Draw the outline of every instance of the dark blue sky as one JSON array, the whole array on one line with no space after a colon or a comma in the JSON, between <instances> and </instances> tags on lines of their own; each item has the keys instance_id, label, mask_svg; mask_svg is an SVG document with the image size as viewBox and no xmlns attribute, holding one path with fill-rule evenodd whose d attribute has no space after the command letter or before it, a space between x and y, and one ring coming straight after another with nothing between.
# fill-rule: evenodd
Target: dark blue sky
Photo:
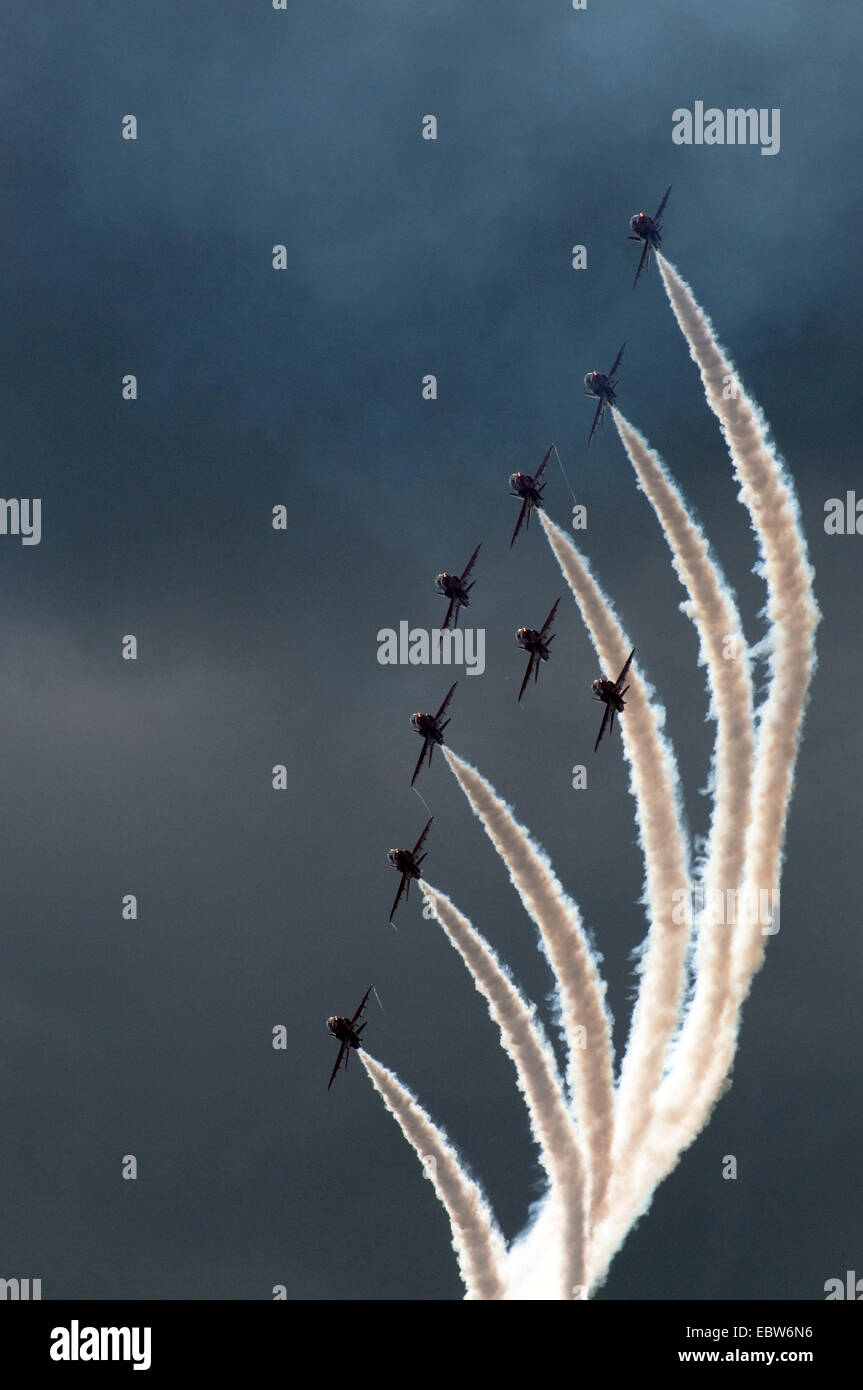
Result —
<instances>
[{"instance_id":1,"label":"dark blue sky","mask_svg":"<svg viewBox=\"0 0 863 1390\"><path fill-rule=\"evenodd\" d=\"M540 1178L509 1064L460 961L414 903L386 926L395 885L385 850L415 840L427 813L407 784L418 750L407 717L443 698L447 673L376 663L379 628L441 621L434 574L461 566L482 539L471 618L487 630L486 674L459 682L450 740L489 777L548 850L602 950L619 1047L628 1033L642 874L619 744L604 745L585 793L571 790L570 768L593 755L595 659L572 603L561 603L554 658L519 708L517 626L540 624L563 582L537 527L510 549L509 472L534 466L554 438L590 523L582 542L666 704L695 835L708 826L704 787L712 739L694 635L656 525L612 428L584 452L591 414L580 383L627 339L619 405L662 453L704 522L756 640L763 593L725 450L654 270L631 291L638 250L626 238L630 213L653 208L671 182L664 249L694 289L772 427L798 488L824 622L787 846L781 928L747 1005L733 1087L613 1265L601 1298L813 1299L860 1259L858 815L860 537L825 537L823 502L861 484L857 443L860 6L793 3L544 3L297 5L276 13L267 0L56 5L36 0L7 7L3 70L3 496L42 498L42 544L0 536L5 956L0 978L4 1276L42 1277L44 1298L267 1298L277 1282L295 1299L452 1299L461 1293L445 1219L415 1160L358 1067L326 1094L332 1052L324 1017L351 1011L373 978L387 1012L369 1010L368 1045L415 1091L481 1176L508 1237L521 1230ZM531 928L461 795L438 760L418 786L437 817L426 870L490 938L531 997L544 1004L551 984ZM781 151L672 144L672 110L695 104L781 109ZM546 494L550 515L566 525L572 499L554 470ZM123 634L139 637L138 663L120 661ZM120 899L138 894L139 921L121 920ZM270 790L273 764L288 766L288 791ZM423 114L438 116L437 142L419 138ZM138 375L139 401L121 401L120 381ZM119 1177L125 1153L139 1158L137 1183ZM588 269L570 269L572 244L588 246ZM124 114L137 115L139 140L120 139ZM277 1023L289 1026L288 1052L269 1046ZM738 1182L720 1179L726 1153L738 1156ZM438 400L420 399L424 374L437 375ZM286 533L269 525L277 503L290 510ZM289 269L270 268L274 244L287 246Z\"/></svg>"}]
</instances>

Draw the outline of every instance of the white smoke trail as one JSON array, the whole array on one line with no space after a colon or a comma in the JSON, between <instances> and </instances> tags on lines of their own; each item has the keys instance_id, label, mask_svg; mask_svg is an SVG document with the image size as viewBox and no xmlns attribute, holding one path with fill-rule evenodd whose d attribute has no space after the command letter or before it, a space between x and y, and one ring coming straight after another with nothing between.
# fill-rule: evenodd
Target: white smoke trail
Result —
<instances>
[{"instance_id":1,"label":"white smoke trail","mask_svg":"<svg viewBox=\"0 0 863 1390\"><path fill-rule=\"evenodd\" d=\"M768 588L767 616L770 622L770 687L760 715L753 786L753 805L744 882L749 889L774 894L778 891L786 821L808 690L815 663L814 633L821 618L812 593L813 572L808 560L796 497L783 465L769 441L767 424L758 406L746 395L708 320L691 291L667 260L659 254L657 258L668 297L701 375L709 405L719 419L741 488L740 497L749 511L761 553L760 569ZM741 1002L762 962L766 938L757 922L734 933L735 991Z\"/></svg>"},{"instance_id":2,"label":"white smoke trail","mask_svg":"<svg viewBox=\"0 0 863 1390\"><path fill-rule=\"evenodd\" d=\"M732 937L723 912L715 922L710 918L719 901L725 906L729 889L736 893L742 878L751 806L752 763L754 752L753 690L748 653L735 600L710 552L707 541L658 455L650 449L642 435L614 408L613 418L642 488L654 508L672 552L674 568L690 596L690 604L683 605L697 628L711 696L711 712L717 722L712 783L714 806L703 886L707 910L699 925L694 962L695 990L656 1105L664 1124L683 1121L695 1136L707 1116L693 1103L716 1048L730 985ZM733 1028L732 1047L737 1027L726 1015L725 1026ZM708 1111L715 1096L706 1099Z\"/></svg>"},{"instance_id":3,"label":"white smoke trail","mask_svg":"<svg viewBox=\"0 0 863 1390\"><path fill-rule=\"evenodd\" d=\"M613 418L639 482L654 509L672 553L674 567L690 599L682 606L696 625L711 696L711 712L717 722L712 781L714 807L703 887L708 908L739 886L742 877L750 812L751 776L754 743L752 683L747 649L735 600L710 552L708 543L660 459L637 430L615 408ZM594 1278L601 1276L611 1255L681 1151L700 1132L715 1101L717 1088L708 1077L718 1046L733 1056L737 1032L736 1012L727 1010L731 971L731 934L722 917L714 926L708 917L700 922L694 958L695 988L670 1060L670 1069L658 1092L653 1122L629 1168L629 1182L618 1184L615 1207L597 1238Z\"/></svg>"},{"instance_id":4,"label":"white smoke trail","mask_svg":"<svg viewBox=\"0 0 863 1390\"><path fill-rule=\"evenodd\" d=\"M778 894L785 826L808 689L815 662L814 635L820 616L812 594L812 578L796 500L783 466L769 442L767 425L758 407L743 393L731 363L717 342L710 323L687 286L662 256L657 256L668 297L702 377L708 402L719 420L760 547L760 570L768 588L770 686L760 711L742 877L743 901L759 903L761 893ZM754 976L763 961L766 936L757 908L744 912L733 932L731 970L725 973L725 1001L721 1022L701 1073L701 1085L694 1101L676 1089L680 1074L668 1078L661 1091L658 1117L639 1154L638 1170L630 1189L629 1211L618 1208L596 1242L593 1274L598 1277L632 1222L648 1202L657 1181L671 1170L681 1152L705 1123L734 1059L741 1007Z\"/></svg>"},{"instance_id":5,"label":"white smoke trail","mask_svg":"<svg viewBox=\"0 0 863 1390\"><path fill-rule=\"evenodd\" d=\"M610 1176L614 1121L614 1092L611 1026L605 1003L605 987L583 930L577 905L564 892L547 857L491 786L476 769L445 747L444 755L474 811L505 864L525 908L538 927L557 983L562 1017L568 1049L568 1078L575 1100L575 1112L584 1131L591 1177L590 1210L596 1214L604 1197Z\"/></svg>"},{"instance_id":6,"label":"white smoke trail","mask_svg":"<svg viewBox=\"0 0 863 1390\"><path fill-rule=\"evenodd\" d=\"M417 1154L450 1220L453 1242L468 1300L500 1300L506 1298L505 1267L506 1247L481 1188L464 1172L457 1154L447 1138L393 1073L376 1061L363 1049L357 1053L372 1082Z\"/></svg>"},{"instance_id":7,"label":"white smoke trail","mask_svg":"<svg viewBox=\"0 0 863 1390\"><path fill-rule=\"evenodd\" d=\"M637 659L628 673L630 692L620 722L646 870L646 899L651 923L641 964L641 981L619 1083L613 1161L612 1197L634 1158L652 1117L656 1091L661 1080L669 1045L678 1023L685 984L685 970L691 931L691 899L687 843L682 821L678 775L672 749L662 734L665 714L639 670ZM568 536L540 510L540 521L578 604L606 675L614 680L633 647L584 560Z\"/></svg>"},{"instance_id":8,"label":"white smoke trail","mask_svg":"<svg viewBox=\"0 0 863 1390\"><path fill-rule=\"evenodd\" d=\"M420 878L420 889L429 900L439 923L465 963L501 1032L501 1044L515 1065L519 1087L525 1097L533 1132L551 1185L550 1200L559 1207L557 1262L561 1270L557 1296L566 1300L583 1293L586 1276L586 1188L584 1159L575 1126L567 1106L553 1053L540 1026L535 1020L535 1006L528 1005L501 965L491 946L445 896Z\"/></svg>"}]
</instances>

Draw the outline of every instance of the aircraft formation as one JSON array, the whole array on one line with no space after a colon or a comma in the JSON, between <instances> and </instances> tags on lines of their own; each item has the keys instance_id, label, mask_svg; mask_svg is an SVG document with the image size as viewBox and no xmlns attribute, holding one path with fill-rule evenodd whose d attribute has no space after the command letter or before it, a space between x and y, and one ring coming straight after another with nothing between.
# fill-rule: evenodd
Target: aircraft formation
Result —
<instances>
[{"instance_id":1,"label":"aircraft formation","mask_svg":"<svg viewBox=\"0 0 863 1390\"><path fill-rule=\"evenodd\" d=\"M510 494L522 504L510 542L511 549L522 528L528 531L532 512L544 509L544 492L548 480L543 476L556 446L552 443L533 474L519 471L509 475ZM479 542L461 573L441 572L433 581L437 593L449 602L441 630L457 627L461 610L469 608L475 581L470 578L483 542ZM409 718L412 729L424 742L409 785L413 787L424 764L431 765L434 747L444 745L444 733L450 722L447 711L457 686L453 683L435 714L418 712ZM520 704L532 677L537 681L541 662L548 662L554 634L550 631L560 600L555 601L541 629L524 626L516 630L517 645L529 655L518 698ZM624 683L635 654L634 647L617 678L613 680L603 675L592 681L593 698L606 706L593 751L597 752L605 732L613 733L615 714L623 714L629 685ZM388 851L388 864L402 876L389 917L391 925L402 898L408 899L411 883L421 877L421 865L427 855L423 848L434 818L430 817L412 849L395 848ZM585 394L598 402L587 442L588 448L608 409L616 403L617 375L627 343L622 344L608 373L593 370L584 377ZM352 1018L333 1016L327 1020L327 1029L341 1044L329 1083L328 1090L343 1064L346 1071L350 1052L362 1048L361 1034L367 1023L360 1021L372 990L371 985ZM660 247L663 228L661 221L671 190L669 185L653 217L641 212L630 217L630 239L644 243L633 286L650 263L652 253Z\"/></svg>"}]
</instances>

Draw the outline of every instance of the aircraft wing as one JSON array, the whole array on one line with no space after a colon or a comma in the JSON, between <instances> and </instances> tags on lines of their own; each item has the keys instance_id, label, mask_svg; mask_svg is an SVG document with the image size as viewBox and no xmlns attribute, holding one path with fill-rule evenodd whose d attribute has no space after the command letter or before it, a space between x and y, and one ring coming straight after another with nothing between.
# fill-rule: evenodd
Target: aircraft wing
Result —
<instances>
[{"instance_id":1,"label":"aircraft wing","mask_svg":"<svg viewBox=\"0 0 863 1390\"><path fill-rule=\"evenodd\" d=\"M632 650L624 666L615 682L615 686L619 687L621 683L624 679L628 671L635 653L635 649Z\"/></svg>"},{"instance_id":2,"label":"aircraft wing","mask_svg":"<svg viewBox=\"0 0 863 1390\"><path fill-rule=\"evenodd\" d=\"M447 629L452 618L454 608L457 608L457 601L455 597L451 597L444 622L442 625L442 631ZM457 610L456 612L456 625L457 623Z\"/></svg>"},{"instance_id":3,"label":"aircraft wing","mask_svg":"<svg viewBox=\"0 0 863 1390\"><path fill-rule=\"evenodd\" d=\"M670 184L653 219L654 223L658 222L663 212L668 200L672 186Z\"/></svg>"},{"instance_id":4,"label":"aircraft wing","mask_svg":"<svg viewBox=\"0 0 863 1390\"><path fill-rule=\"evenodd\" d=\"M460 581L463 586L465 581L466 581L475 562L481 547L481 542L475 549L462 574L460 577Z\"/></svg>"},{"instance_id":5,"label":"aircraft wing","mask_svg":"<svg viewBox=\"0 0 863 1390\"><path fill-rule=\"evenodd\" d=\"M541 476L555 447L552 443L533 478L534 485L536 484Z\"/></svg>"},{"instance_id":6,"label":"aircraft wing","mask_svg":"<svg viewBox=\"0 0 863 1390\"><path fill-rule=\"evenodd\" d=\"M389 918L390 925L392 924L393 918L403 895L408 877L404 872L401 877L400 883L391 911Z\"/></svg>"},{"instance_id":7,"label":"aircraft wing","mask_svg":"<svg viewBox=\"0 0 863 1390\"><path fill-rule=\"evenodd\" d=\"M428 821L411 853L415 857L422 847L434 818L432 815Z\"/></svg>"},{"instance_id":8,"label":"aircraft wing","mask_svg":"<svg viewBox=\"0 0 863 1390\"><path fill-rule=\"evenodd\" d=\"M600 397L592 426L587 443L588 448L601 421L605 405L604 399Z\"/></svg>"},{"instance_id":9,"label":"aircraft wing","mask_svg":"<svg viewBox=\"0 0 863 1390\"><path fill-rule=\"evenodd\" d=\"M524 521L526 513L529 513L530 505L528 500L524 498L521 510L510 544L512 547Z\"/></svg>"},{"instance_id":10,"label":"aircraft wing","mask_svg":"<svg viewBox=\"0 0 863 1390\"><path fill-rule=\"evenodd\" d=\"M626 342L624 342L620 349L613 365L608 375L609 384L610 382L613 386L613 379L623 357Z\"/></svg>"},{"instance_id":11,"label":"aircraft wing","mask_svg":"<svg viewBox=\"0 0 863 1390\"><path fill-rule=\"evenodd\" d=\"M645 239L644 244L634 282L633 287L637 286L638 281L648 259L651 247L649 239Z\"/></svg>"},{"instance_id":12,"label":"aircraft wing","mask_svg":"<svg viewBox=\"0 0 863 1390\"><path fill-rule=\"evenodd\" d=\"M605 731L612 709L611 705L607 703L599 733L594 748L594 753L596 751Z\"/></svg>"},{"instance_id":13,"label":"aircraft wing","mask_svg":"<svg viewBox=\"0 0 863 1390\"><path fill-rule=\"evenodd\" d=\"M527 667L518 698L519 703L527 686L534 668L535 662L538 670L538 655L533 651L530 655Z\"/></svg>"},{"instance_id":14,"label":"aircraft wing","mask_svg":"<svg viewBox=\"0 0 863 1390\"><path fill-rule=\"evenodd\" d=\"M342 1062L345 1051L348 1043L342 1042L340 1046L339 1053L328 1084L328 1090L331 1088Z\"/></svg>"},{"instance_id":15,"label":"aircraft wing","mask_svg":"<svg viewBox=\"0 0 863 1390\"><path fill-rule=\"evenodd\" d=\"M441 717L445 712L457 685L456 681L452 686L435 716L435 722L439 721Z\"/></svg>"},{"instance_id":16,"label":"aircraft wing","mask_svg":"<svg viewBox=\"0 0 863 1390\"><path fill-rule=\"evenodd\" d=\"M540 632L540 637L544 637L553 619L559 605L560 599L558 598L555 602Z\"/></svg>"},{"instance_id":17,"label":"aircraft wing","mask_svg":"<svg viewBox=\"0 0 863 1390\"><path fill-rule=\"evenodd\" d=\"M423 742L423 747L416 765L411 781L411 786L413 786L425 759L426 753L429 746L429 741L426 737Z\"/></svg>"},{"instance_id":18,"label":"aircraft wing","mask_svg":"<svg viewBox=\"0 0 863 1390\"><path fill-rule=\"evenodd\" d=\"M360 1005L351 1020L351 1027L353 1027L360 1018L364 1010L369 997L374 986L369 986L369 988L366 992Z\"/></svg>"}]
</instances>

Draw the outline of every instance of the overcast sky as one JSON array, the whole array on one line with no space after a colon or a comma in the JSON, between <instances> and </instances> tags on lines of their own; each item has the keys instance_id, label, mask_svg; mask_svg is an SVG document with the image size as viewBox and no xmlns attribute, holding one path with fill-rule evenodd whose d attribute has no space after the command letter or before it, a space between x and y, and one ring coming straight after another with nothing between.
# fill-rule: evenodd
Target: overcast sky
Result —
<instances>
[{"instance_id":1,"label":"overcast sky","mask_svg":"<svg viewBox=\"0 0 863 1390\"><path fill-rule=\"evenodd\" d=\"M554 439L589 525L580 540L666 703L694 836L708 828L705 784L712 740L696 640L660 532L611 426L584 451L592 414L581 380L627 342L618 403L664 457L703 521L756 640L764 593L725 449L654 268L631 290L639 249L626 239L632 212L653 211L670 183L664 249L694 289L771 426L797 485L824 621L788 836L780 927L746 1007L733 1087L616 1259L599 1298L812 1299L861 1260L859 802L861 537L824 535L824 501L859 486L860 6L781 0L567 6L566 0L293 5L277 13L268 0L57 5L31 0L6 6L3 75L3 496L42 498L41 543L0 535L4 947L0 986L3 1277L41 1277L44 1298L268 1298L279 1283L293 1299L457 1299L461 1293L447 1222L420 1168L357 1063L326 1093L334 1052L326 1015L352 1012L372 979L386 1010L369 1006L368 1047L414 1090L481 1178L507 1237L519 1233L540 1190L540 1172L509 1062L462 963L413 899L386 925L396 884L385 851L414 841L429 814L408 784L419 747L408 716L440 704L450 673L376 662L379 629L441 623L434 575L461 567L482 540L469 621L488 634L485 674L459 678L448 738L515 806L580 904L603 957L618 1049L625 1045L644 919L632 803L617 735L593 758L595 656L538 525L508 548L517 511L506 478L535 466ZM417 783L435 818L425 870L494 944L549 1021L550 978L530 923L441 758ZM672 111L695 104L781 111L781 149L673 144ZM539 625L560 593L554 656L519 707L517 626ZM545 494L550 516L566 527L573 501L556 467ZM571 789L573 764L589 764L588 790ZM121 660L123 635L137 636L138 661ZM738 1181L721 1180L725 1154L738 1157ZM138 400L120 398L124 374L137 376ZM271 789L273 765L288 767L287 790ZM138 1181L121 1179L125 1154L137 1156ZM572 245L587 246L587 269L571 269ZM438 140L420 138L425 114L437 116ZM120 915L127 893L138 895L138 921ZM421 399L425 374L437 376L438 400ZM270 1046L275 1025L288 1026L287 1051ZM275 505L288 507L287 531L271 528ZM120 138L127 114L138 118L137 141ZM287 270L272 269L274 245L287 247Z\"/></svg>"}]
</instances>

